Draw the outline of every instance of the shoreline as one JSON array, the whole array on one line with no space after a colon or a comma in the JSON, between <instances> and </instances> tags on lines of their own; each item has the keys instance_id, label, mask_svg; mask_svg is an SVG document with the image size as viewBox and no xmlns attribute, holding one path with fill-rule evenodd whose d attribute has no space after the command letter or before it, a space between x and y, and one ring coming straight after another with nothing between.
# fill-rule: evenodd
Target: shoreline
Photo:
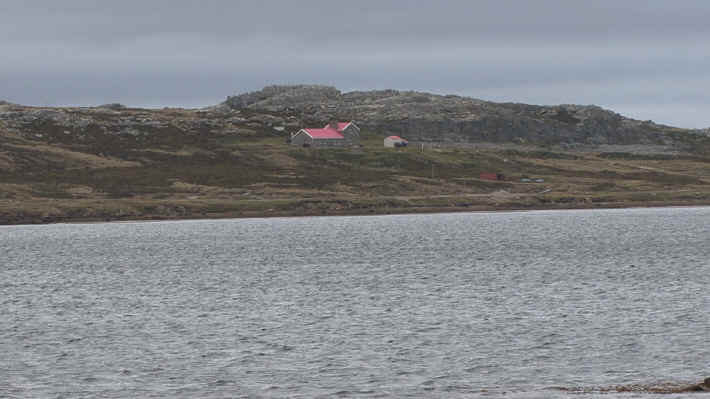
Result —
<instances>
[{"instance_id":1,"label":"shoreline","mask_svg":"<svg viewBox=\"0 0 710 399\"><path fill-rule=\"evenodd\" d=\"M600 203L586 204L582 203L566 204L557 204L553 206L515 207L498 206L446 207L377 208L371 209L341 210L325 212L227 212L207 214L203 213L191 215L133 215L106 217L68 217L56 215L50 216L39 216L23 218L19 217L16 223L0 219L0 227L35 226L42 225L67 224L130 223L184 221L243 219L329 217L348 216L374 216L428 214L479 213L492 213L515 212L594 210L668 208L681 208L710 207L710 200L693 202L685 201L653 202L632 204L626 203Z\"/></svg>"}]
</instances>

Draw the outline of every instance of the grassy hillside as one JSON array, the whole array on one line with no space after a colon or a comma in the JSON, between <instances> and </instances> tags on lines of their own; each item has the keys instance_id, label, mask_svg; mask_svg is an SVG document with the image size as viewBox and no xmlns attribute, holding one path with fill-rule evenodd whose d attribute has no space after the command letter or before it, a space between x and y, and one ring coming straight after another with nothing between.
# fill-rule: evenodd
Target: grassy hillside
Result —
<instances>
[{"instance_id":1,"label":"grassy hillside","mask_svg":"<svg viewBox=\"0 0 710 399\"><path fill-rule=\"evenodd\" d=\"M381 132L365 132L361 148L320 150L291 147L285 143L286 134L252 126L249 134L217 134L208 130L161 128L142 135L111 135L97 128L81 136L54 126L38 126L30 134L0 125L0 224L77 221L295 215L316 215L479 210L710 204L710 157L702 154L648 154L619 151L566 151L556 148L480 145L441 148L413 146L399 149L383 149ZM506 181L490 181L478 179L483 172L503 173Z\"/></svg>"}]
</instances>

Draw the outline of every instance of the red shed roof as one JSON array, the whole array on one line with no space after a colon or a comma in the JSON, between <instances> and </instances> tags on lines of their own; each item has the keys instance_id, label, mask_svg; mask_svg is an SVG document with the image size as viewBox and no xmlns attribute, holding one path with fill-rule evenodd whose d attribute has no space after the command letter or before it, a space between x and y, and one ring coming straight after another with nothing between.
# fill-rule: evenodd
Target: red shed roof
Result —
<instances>
[{"instance_id":1,"label":"red shed roof","mask_svg":"<svg viewBox=\"0 0 710 399\"><path fill-rule=\"evenodd\" d=\"M389 136L386 138L396 140L403 140L407 141L406 140L398 136Z\"/></svg>"},{"instance_id":2,"label":"red shed roof","mask_svg":"<svg viewBox=\"0 0 710 399\"><path fill-rule=\"evenodd\" d=\"M344 137L341 132L347 128L352 122L337 122L337 128L332 128L329 124L324 127L319 129L315 128L309 128L303 129L307 134L313 138L322 139L343 139Z\"/></svg>"},{"instance_id":3,"label":"red shed roof","mask_svg":"<svg viewBox=\"0 0 710 399\"><path fill-rule=\"evenodd\" d=\"M341 139L345 137L340 133L334 129L325 127L327 128L315 129L310 128L308 129L304 129L307 134L313 138L324 139Z\"/></svg>"}]
</instances>

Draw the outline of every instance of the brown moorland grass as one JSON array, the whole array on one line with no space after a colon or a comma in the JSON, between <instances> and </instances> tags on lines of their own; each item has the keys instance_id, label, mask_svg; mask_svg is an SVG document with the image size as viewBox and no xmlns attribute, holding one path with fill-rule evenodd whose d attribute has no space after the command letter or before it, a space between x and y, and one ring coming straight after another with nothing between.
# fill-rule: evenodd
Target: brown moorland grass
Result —
<instances>
[{"instance_id":1,"label":"brown moorland grass","mask_svg":"<svg viewBox=\"0 0 710 399\"><path fill-rule=\"evenodd\" d=\"M293 147L285 144L285 138L253 128L254 135L241 137L205 132L188 132L175 127L158 129L145 136L114 137L99 130L82 138L67 134L57 126L43 126L46 130L42 137L3 135L0 141L0 223L42 223L62 221L75 221L267 216L356 214L513 209L545 209L710 204L710 157L700 152L691 154L655 154L579 152L553 148L475 146L437 148L416 146L396 149L382 148L382 135L366 131L362 146L356 148L319 150ZM504 181L481 180L480 173L500 173L506 176ZM183 115L188 111L170 110L172 116Z\"/></svg>"}]
</instances>

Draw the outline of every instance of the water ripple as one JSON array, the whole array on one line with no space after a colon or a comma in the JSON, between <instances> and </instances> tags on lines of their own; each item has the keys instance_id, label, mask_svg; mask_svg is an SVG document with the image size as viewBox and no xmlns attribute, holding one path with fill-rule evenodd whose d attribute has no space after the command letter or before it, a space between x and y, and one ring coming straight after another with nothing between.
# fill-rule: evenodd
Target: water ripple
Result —
<instances>
[{"instance_id":1,"label":"water ripple","mask_svg":"<svg viewBox=\"0 0 710 399\"><path fill-rule=\"evenodd\" d=\"M235 397L511 397L515 398L594 397L629 397L678 388L706 377L710 321L708 208L563 211L361 217L304 218L0 227L0 397L212 398Z\"/></svg>"}]
</instances>

